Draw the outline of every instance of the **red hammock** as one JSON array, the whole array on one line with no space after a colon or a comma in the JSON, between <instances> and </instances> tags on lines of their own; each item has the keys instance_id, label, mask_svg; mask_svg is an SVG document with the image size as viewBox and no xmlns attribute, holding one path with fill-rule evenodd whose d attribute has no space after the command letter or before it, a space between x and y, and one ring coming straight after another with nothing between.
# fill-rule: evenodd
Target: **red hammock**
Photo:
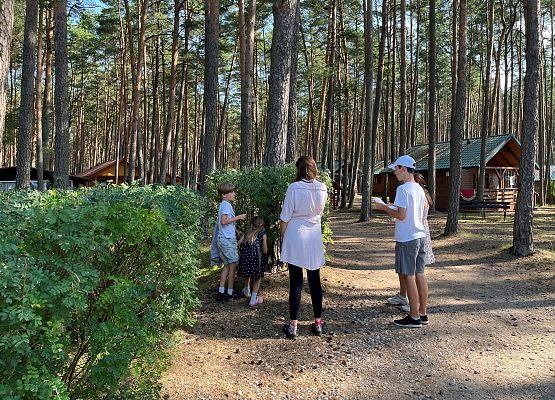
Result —
<instances>
[{"instance_id":1,"label":"red hammock","mask_svg":"<svg viewBox=\"0 0 555 400\"><path fill-rule=\"evenodd\" d=\"M463 200L469 201L473 200L476 196L476 192L475 189L471 188L461 188L460 191L460 195Z\"/></svg>"}]
</instances>

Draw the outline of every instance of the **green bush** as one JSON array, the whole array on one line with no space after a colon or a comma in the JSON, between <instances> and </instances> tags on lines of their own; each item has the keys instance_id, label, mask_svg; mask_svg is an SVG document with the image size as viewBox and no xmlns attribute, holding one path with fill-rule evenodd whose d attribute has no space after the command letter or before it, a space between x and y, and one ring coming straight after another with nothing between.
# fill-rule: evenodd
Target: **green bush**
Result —
<instances>
[{"instance_id":1,"label":"green bush","mask_svg":"<svg viewBox=\"0 0 555 400\"><path fill-rule=\"evenodd\" d=\"M179 187L160 188L145 187L106 186L76 191L54 191L43 194L36 192L10 192L0 194L3 206L0 213L0 399L53 398L159 398L159 377L165 365L173 330L192 323L191 311L197 305L196 284L199 223L207 207L206 202L194 193Z\"/></svg>"},{"instance_id":2,"label":"green bush","mask_svg":"<svg viewBox=\"0 0 555 400\"><path fill-rule=\"evenodd\" d=\"M246 213L248 218L237 226L244 231L249 228L250 220L257 215L262 216L265 220L270 250L270 264L276 264L279 258L280 243L279 238L279 218L283 201L289 184L294 182L296 171L294 164L289 164L282 167L268 167L260 166L237 170L232 169L216 170L207 177L206 194L212 204L210 215L211 224L215 223L218 206L221 201L218 191L218 186L224 182L232 183L237 189L236 201L233 206L236 214ZM322 226L324 243L332 243L332 232L329 226L329 202L322 218ZM321 173L320 178L327 187L331 194L331 180L327 174Z\"/></svg>"}]
</instances>

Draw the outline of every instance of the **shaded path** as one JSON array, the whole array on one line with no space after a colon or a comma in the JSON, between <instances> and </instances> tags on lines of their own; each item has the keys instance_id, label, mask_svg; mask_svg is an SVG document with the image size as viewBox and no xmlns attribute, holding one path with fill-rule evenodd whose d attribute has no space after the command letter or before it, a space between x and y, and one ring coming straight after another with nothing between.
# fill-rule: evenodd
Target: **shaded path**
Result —
<instances>
[{"instance_id":1,"label":"shaded path","mask_svg":"<svg viewBox=\"0 0 555 400\"><path fill-rule=\"evenodd\" d=\"M434 241L437 264L428 269L431 296L430 325L418 330L403 330L392 325L390 320L401 315L398 309L385 303L385 298L396 291L396 277L392 270L393 258L393 224L381 216L368 223L356 223L357 212L341 211L331 215L335 240L328 265L322 272L325 293L324 312L327 334L321 339L310 336L311 310L308 293L303 293L301 336L297 341L286 341L278 331L287 318L287 276L285 272L268 275L262 282L264 304L257 310L249 309L245 300L221 305L212 301L212 293L218 277L210 277L209 289L203 291L197 326L184 334L170 370L164 378L164 387L172 399L214 398L309 399L400 399L404 398L469 399L555 399L555 253L553 247L554 224L551 210L538 216L535 224L540 233L539 246L552 249L526 259L515 259L505 251L510 243L512 224L510 217L505 224L494 217L461 221L462 232L457 238L439 238ZM431 216L432 237L439 234L444 226L444 216Z\"/></svg>"}]
</instances>

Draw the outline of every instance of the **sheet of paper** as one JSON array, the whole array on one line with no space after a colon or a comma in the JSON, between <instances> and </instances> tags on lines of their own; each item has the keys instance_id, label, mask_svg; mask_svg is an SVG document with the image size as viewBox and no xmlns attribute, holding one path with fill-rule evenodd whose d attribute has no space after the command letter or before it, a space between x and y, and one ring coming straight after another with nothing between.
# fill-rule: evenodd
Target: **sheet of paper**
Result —
<instances>
[{"instance_id":1,"label":"sheet of paper","mask_svg":"<svg viewBox=\"0 0 555 400\"><path fill-rule=\"evenodd\" d=\"M381 198L377 197L371 197L372 202L382 204L386 204ZM398 210L398 207L392 204L388 204L387 206L391 209L394 210Z\"/></svg>"}]
</instances>

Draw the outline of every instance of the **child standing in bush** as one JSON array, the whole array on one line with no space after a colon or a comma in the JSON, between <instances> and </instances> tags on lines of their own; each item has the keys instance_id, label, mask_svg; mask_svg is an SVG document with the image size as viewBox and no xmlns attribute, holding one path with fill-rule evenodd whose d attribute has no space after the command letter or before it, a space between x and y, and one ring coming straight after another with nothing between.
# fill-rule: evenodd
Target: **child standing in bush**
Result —
<instances>
[{"instance_id":1,"label":"child standing in bush","mask_svg":"<svg viewBox=\"0 0 555 400\"><path fill-rule=\"evenodd\" d=\"M222 199L219 208L217 220L214 231L211 247L211 264L215 265L223 263L224 267L221 273L219 288L216 297L216 301L229 301L233 299L233 289L237 262L238 262L236 221L243 220L246 218L246 214L241 214L236 216L231 203L235 201L236 193L234 185L227 183L223 183L219 186L218 191ZM225 286L227 280L227 295L225 292Z\"/></svg>"},{"instance_id":2,"label":"child standing in bush","mask_svg":"<svg viewBox=\"0 0 555 400\"><path fill-rule=\"evenodd\" d=\"M245 278L245 287L243 290L243 295L250 295L250 300L249 304L252 308L263 303L263 298L257 295L260 287L261 279L263 275L263 265L262 261L263 255L268 252L267 237L264 228L264 221L262 217L257 216L252 219L250 227L245 236L239 248L239 266L237 275ZM251 292L249 282L251 279L253 282Z\"/></svg>"}]
</instances>

